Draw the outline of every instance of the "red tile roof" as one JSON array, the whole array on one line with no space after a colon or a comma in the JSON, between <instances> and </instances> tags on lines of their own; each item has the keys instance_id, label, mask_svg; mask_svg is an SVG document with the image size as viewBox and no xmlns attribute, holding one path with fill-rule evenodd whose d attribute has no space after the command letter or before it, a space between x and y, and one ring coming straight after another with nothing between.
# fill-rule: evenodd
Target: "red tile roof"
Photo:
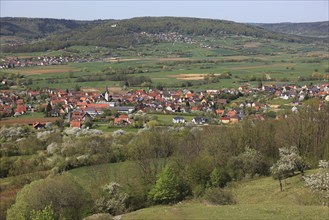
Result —
<instances>
[{"instance_id":1,"label":"red tile roof","mask_svg":"<svg viewBox=\"0 0 329 220\"><path fill-rule=\"evenodd\" d=\"M26 112L27 111L27 107L24 105L18 105L15 111L16 112L21 112L19 113L23 112Z\"/></svg>"},{"instance_id":2,"label":"red tile roof","mask_svg":"<svg viewBox=\"0 0 329 220\"><path fill-rule=\"evenodd\" d=\"M81 122L79 121L71 121L70 123L70 127L76 127L80 128L81 126Z\"/></svg>"}]
</instances>

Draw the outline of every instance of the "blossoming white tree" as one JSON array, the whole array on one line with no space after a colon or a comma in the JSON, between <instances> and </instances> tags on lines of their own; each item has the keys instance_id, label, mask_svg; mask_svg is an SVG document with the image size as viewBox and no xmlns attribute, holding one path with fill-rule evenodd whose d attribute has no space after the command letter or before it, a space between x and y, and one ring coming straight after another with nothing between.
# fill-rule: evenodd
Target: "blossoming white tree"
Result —
<instances>
[{"instance_id":1,"label":"blossoming white tree","mask_svg":"<svg viewBox=\"0 0 329 220\"><path fill-rule=\"evenodd\" d=\"M305 161L303 159L299 154L297 147L293 146L289 148L279 148L279 151L280 159L270 168L272 173L273 177L279 180L280 186L280 191L282 191L282 179L288 177L289 175L293 175L296 170L300 171L302 176L304 175L304 170L306 169L307 165Z\"/></svg>"},{"instance_id":2,"label":"blossoming white tree","mask_svg":"<svg viewBox=\"0 0 329 220\"><path fill-rule=\"evenodd\" d=\"M319 195L320 198L324 204L329 206L329 161L321 160L319 162L319 166L321 169L318 173L308 176L304 177L307 186L311 188L312 191Z\"/></svg>"}]
</instances>

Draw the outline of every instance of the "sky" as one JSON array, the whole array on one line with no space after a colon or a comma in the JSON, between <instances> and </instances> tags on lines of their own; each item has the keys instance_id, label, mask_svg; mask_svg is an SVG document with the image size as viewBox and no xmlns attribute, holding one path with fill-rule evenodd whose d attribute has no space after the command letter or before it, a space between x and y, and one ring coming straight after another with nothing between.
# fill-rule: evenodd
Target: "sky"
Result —
<instances>
[{"instance_id":1,"label":"sky","mask_svg":"<svg viewBox=\"0 0 329 220\"><path fill-rule=\"evenodd\" d=\"M291 22L304 22L325 21L329 21L329 0L229 0L207 0L203 1L199 0L146 0L142 1L138 0L123 0L119 1L109 0L36 0L32 1L28 0L0 0L1 4L1 17L21 17L44 18L53 18L83 20L110 19L125 19L134 17L151 16L166 16L189 17L207 18L228 20L238 22L268 23Z\"/></svg>"}]
</instances>

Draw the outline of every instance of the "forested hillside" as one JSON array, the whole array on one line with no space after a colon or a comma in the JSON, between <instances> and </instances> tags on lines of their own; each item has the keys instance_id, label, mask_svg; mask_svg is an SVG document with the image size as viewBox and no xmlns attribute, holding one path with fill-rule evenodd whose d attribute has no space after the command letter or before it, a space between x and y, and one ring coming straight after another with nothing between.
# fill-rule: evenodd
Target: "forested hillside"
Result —
<instances>
[{"instance_id":1,"label":"forested hillside","mask_svg":"<svg viewBox=\"0 0 329 220\"><path fill-rule=\"evenodd\" d=\"M329 37L329 21L322 21L324 22L320 22L298 23L260 23L250 24L260 27L264 28L271 31L289 34L297 35L301 36L318 37L320 38Z\"/></svg>"},{"instance_id":2,"label":"forested hillside","mask_svg":"<svg viewBox=\"0 0 329 220\"><path fill-rule=\"evenodd\" d=\"M1 18L1 36L5 36L22 37L26 39L32 39L46 37L44 40L17 46L3 46L3 52L26 52L43 51L51 49L59 49L74 45L85 45L104 46L113 48L117 48L121 47L125 48L147 43L151 43L176 41L178 39L191 43L195 37L206 37L245 36L254 37L260 39L273 39L292 42L309 42L313 39L302 37L272 32L259 27L221 20L190 18L164 17L140 17L123 20L113 20L81 21L46 19L8 18Z\"/></svg>"},{"instance_id":3,"label":"forested hillside","mask_svg":"<svg viewBox=\"0 0 329 220\"><path fill-rule=\"evenodd\" d=\"M50 34L67 31L83 27L92 22L84 21L80 21L63 19L37 18L19 18L5 17L1 18L1 22L0 33L1 36L12 36L21 37L29 39L33 39L40 38L44 37Z\"/></svg>"}]
</instances>

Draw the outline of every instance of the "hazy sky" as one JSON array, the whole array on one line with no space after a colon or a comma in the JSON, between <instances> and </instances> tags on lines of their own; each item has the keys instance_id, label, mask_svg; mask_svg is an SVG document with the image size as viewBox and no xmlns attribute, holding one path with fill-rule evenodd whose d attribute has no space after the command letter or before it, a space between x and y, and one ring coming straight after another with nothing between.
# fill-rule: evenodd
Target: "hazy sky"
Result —
<instances>
[{"instance_id":1,"label":"hazy sky","mask_svg":"<svg viewBox=\"0 0 329 220\"><path fill-rule=\"evenodd\" d=\"M239 22L259 22L263 23L280 22L301 22L324 21L329 20L329 0L256 0L252 1L246 0L210 0L206 1L194 0L164 0L160 1L150 0L143 1L135 0L123 0L119 1L107 0L37 0L33 1L27 0L1 0L1 17L28 17L51 18L58 18L82 20L109 19L120 19L144 16L169 16L192 17L220 19L229 20Z\"/></svg>"}]
</instances>

